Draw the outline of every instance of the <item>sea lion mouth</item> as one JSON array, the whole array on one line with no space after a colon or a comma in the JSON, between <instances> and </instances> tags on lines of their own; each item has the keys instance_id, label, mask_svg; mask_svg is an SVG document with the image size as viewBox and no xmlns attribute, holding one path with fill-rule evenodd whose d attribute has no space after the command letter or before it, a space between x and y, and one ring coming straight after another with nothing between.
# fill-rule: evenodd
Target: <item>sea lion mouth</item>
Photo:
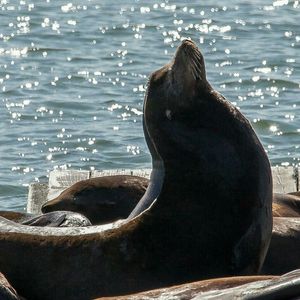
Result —
<instances>
[{"instance_id":1,"label":"sea lion mouth","mask_svg":"<svg viewBox=\"0 0 300 300\"><path fill-rule=\"evenodd\" d=\"M178 48L175 54L172 69L174 76L177 81L182 81L182 78L191 82L191 81L206 80L205 68L203 56L194 42L191 40L184 39L182 43Z\"/></svg>"}]
</instances>

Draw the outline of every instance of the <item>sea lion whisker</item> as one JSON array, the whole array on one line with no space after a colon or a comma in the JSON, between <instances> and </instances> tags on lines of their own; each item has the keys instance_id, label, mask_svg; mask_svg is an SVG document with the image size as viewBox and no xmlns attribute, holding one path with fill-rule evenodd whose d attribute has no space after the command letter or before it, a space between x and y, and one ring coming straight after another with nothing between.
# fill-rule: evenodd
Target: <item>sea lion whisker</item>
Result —
<instances>
[{"instance_id":1,"label":"sea lion whisker","mask_svg":"<svg viewBox=\"0 0 300 300\"><path fill-rule=\"evenodd\" d=\"M192 68L192 75L194 80L196 81L198 78L196 70Z\"/></svg>"},{"instance_id":2,"label":"sea lion whisker","mask_svg":"<svg viewBox=\"0 0 300 300\"><path fill-rule=\"evenodd\" d=\"M193 63L195 67L196 67L199 72L200 74L201 72L201 65L198 60L196 60L192 58Z\"/></svg>"},{"instance_id":3,"label":"sea lion whisker","mask_svg":"<svg viewBox=\"0 0 300 300\"><path fill-rule=\"evenodd\" d=\"M194 80L196 80L200 77L201 71L201 64L198 63L198 59L197 58L194 54L195 51L189 47L185 47L184 49L183 47L183 51L186 57L187 61L187 65L188 65L191 67L193 78L194 76Z\"/></svg>"},{"instance_id":4,"label":"sea lion whisker","mask_svg":"<svg viewBox=\"0 0 300 300\"><path fill-rule=\"evenodd\" d=\"M198 59L193 56L192 55L191 59L193 63L194 64L196 69L197 69L198 73L201 74L203 73L203 69L204 69L201 63Z\"/></svg>"},{"instance_id":5,"label":"sea lion whisker","mask_svg":"<svg viewBox=\"0 0 300 300\"><path fill-rule=\"evenodd\" d=\"M198 64L197 65L199 66L200 69L202 67L201 58L201 56L199 56L198 57L197 52L193 51L191 54L191 56L194 62Z\"/></svg>"},{"instance_id":6,"label":"sea lion whisker","mask_svg":"<svg viewBox=\"0 0 300 300\"><path fill-rule=\"evenodd\" d=\"M190 63L191 69L192 67L192 72L194 73L196 78L194 79L197 79L201 77L201 68L197 62L198 61L196 61L192 59Z\"/></svg>"},{"instance_id":7,"label":"sea lion whisker","mask_svg":"<svg viewBox=\"0 0 300 300\"><path fill-rule=\"evenodd\" d=\"M200 77L199 76L200 71L195 64L191 64L192 74L194 78L194 80L196 80Z\"/></svg>"},{"instance_id":8,"label":"sea lion whisker","mask_svg":"<svg viewBox=\"0 0 300 300\"><path fill-rule=\"evenodd\" d=\"M197 70L201 73L202 65L201 61L201 57L199 53L199 51L195 51L194 49L188 48L187 50L186 48L186 53L190 59L193 63L193 64L197 66Z\"/></svg>"},{"instance_id":9,"label":"sea lion whisker","mask_svg":"<svg viewBox=\"0 0 300 300\"><path fill-rule=\"evenodd\" d=\"M197 48L193 48L189 47L184 49L188 52L188 55L197 57L200 61L201 57L201 55L198 49Z\"/></svg>"},{"instance_id":10,"label":"sea lion whisker","mask_svg":"<svg viewBox=\"0 0 300 300\"><path fill-rule=\"evenodd\" d=\"M202 60L202 57L199 50L197 48L194 52L193 50L193 54L200 60Z\"/></svg>"}]
</instances>

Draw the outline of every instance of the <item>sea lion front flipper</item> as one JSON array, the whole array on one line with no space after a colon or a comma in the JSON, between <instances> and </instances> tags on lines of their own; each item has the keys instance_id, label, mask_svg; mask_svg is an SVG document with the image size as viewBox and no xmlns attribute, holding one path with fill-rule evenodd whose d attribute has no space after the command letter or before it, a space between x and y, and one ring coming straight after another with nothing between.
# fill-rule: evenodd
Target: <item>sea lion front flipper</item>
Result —
<instances>
[{"instance_id":1,"label":"sea lion front flipper","mask_svg":"<svg viewBox=\"0 0 300 300\"><path fill-rule=\"evenodd\" d=\"M49 227L79 227L90 226L91 222L84 216L80 214L71 212L63 211L55 211L57 212L52 212L37 216L23 222L20 224L32 226Z\"/></svg>"},{"instance_id":2,"label":"sea lion front flipper","mask_svg":"<svg viewBox=\"0 0 300 300\"><path fill-rule=\"evenodd\" d=\"M31 226L38 226L45 227L43 226L54 227L59 227L64 221L66 217L66 214L61 214L56 217L53 216L55 215L50 216L47 214L43 215L40 215L33 218L25 221L20 224Z\"/></svg>"}]
</instances>

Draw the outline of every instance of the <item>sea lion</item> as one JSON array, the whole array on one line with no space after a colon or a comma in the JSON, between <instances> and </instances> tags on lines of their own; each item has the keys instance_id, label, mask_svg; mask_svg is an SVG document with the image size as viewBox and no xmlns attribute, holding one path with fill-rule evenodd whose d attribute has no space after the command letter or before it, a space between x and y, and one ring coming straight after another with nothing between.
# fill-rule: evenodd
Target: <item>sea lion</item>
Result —
<instances>
[{"instance_id":1,"label":"sea lion","mask_svg":"<svg viewBox=\"0 0 300 300\"><path fill-rule=\"evenodd\" d=\"M0 273L0 299L3 300L26 300L22 298L20 298L20 297L15 290L10 284L1 272Z\"/></svg>"},{"instance_id":2,"label":"sea lion","mask_svg":"<svg viewBox=\"0 0 300 300\"><path fill-rule=\"evenodd\" d=\"M32 218L21 222L22 225L36 226L59 227L79 227L90 226L92 225L90 221L84 216L78 213L71 212L65 211L55 211L57 212L52 212L32 217Z\"/></svg>"},{"instance_id":3,"label":"sea lion","mask_svg":"<svg viewBox=\"0 0 300 300\"><path fill-rule=\"evenodd\" d=\"M299 269L281 276L251 276L219 278L194 282L166 288L153 290L135 294L116 297L104 297L93 300L133 300L176 299L185 299L204 300L221 299L230 300L234 299L247 300L255 300L262 299L267 300L284 299L297 300L300 295L300 271Z\"/></svg>"},{"instance_id":4,"label":"sea lion","mask_svg":"<svg viewBox=\"0 0 300 300\"><path fill-rule=\"evenodd\" d=\"M291 193L285 194L274 193L273 196L273 200L272 211L273 217L300 217L300 197L299 192L295 192Z\"/></svg>"},{"instance_id":5,"label":"sea lion","mask_svg":"<svg viewBox=\"0 0 300 300\"><path fill-rule=\"evenodd\" d=\"M171 206L180 202L180 211L173 226L189 235L193 229L184 230L177 225L188 220L199 229L197 242L204 245L209 254L201 252L200 258L202 269L206 276L212 272L216 275L247 273L255 273L261 266L270 240L272 228L272 175L269 161L265 152L248 120L220 94L213 89L206 79L203 57L193 42L185 40L177 50L174 60L153 74L150 80L146 98L144 111L146 127L153 144L164 164L165 172L163 188L154 206L161 212L167 202ZM218 254L215 246L217 241L222 247L222 254ZM204 271L206 263L209 264L209 270ZM230 267L224 261L232 263Z\"/></svg>"},{"instance_id":6,"label":"sea lion","mask_svg":"<svg viewBox=\"0 0 300 300\"><path fill-rule=\"evenodd\" d=\"M155 196L156 201L150 200L151 206L123 223L105 225L105 231L100 225L83 228L41 228L18 225L0 217L0 268L17 290L30 299L89 299L95 297L125 294L212 277L257 273L269 244L272 227L272 181L270 165L264 150L250 124L237 109L211 88L206 79L204 61L201 53L193 42L185 40L177 50L173 61L151 75L144 104L144 135L149 138L155 152L152 175L160 178L151 180L146 192ZM156 186L151 192L151 183Z\"/></svg>"},{"instance_id":7,"label":"sea lion","mask_svg":"<svg viewBox=\"0 0 300 300\"><path fill-rule=\"evenodd\" d=\"M45 213L62 210L67 211L77 212L87 217L93 225L108 223L120 219L127 218L130 213L135 207L144 194L148 186L149 180L143 177L127 175L115 175L113 176L104 176L80 181L63 191L59 196L52 200L45 203L42 207L42 212Z\"/></svg>"},{"instance_id":8,"label":"sea lion","mask_svg":"<svg viewBox=\"0 0 300 300\"><path fill-rule=\"evenodd\" d=\"M42 213L61 210L66 211L71 211L79 213L87 217L94 226L127 218L142 197L150 181L146 178L128 175L109 176L106 184L107 177L101 177L84 180L76 183L65 190L59 196L52 200L45 203L42 207ZM277 193L273 193L272 213L273 217L300 217L300 198L298 194L292 193L283 194ZM0 212L2 216L12 220L14 216L7 217ZM147 209L145 204L141 210ZM148 207L152 204L148 202ZM14 217L18 218L18 214Z\"/></svg>"},{"instance_id":9,"label":"sea lion","mask_svg":"<svg viewBox=\"0 0 300 300\"><path fill-rule=\"evenodd\" d=\"M102 297L93 300L138 300L143 299L143 300L166 299L195 299L196 296L204 295L205 292L219 291L228 289L239 286L243 286L248 283L255 282L260 285L262 281L268 282L272 279L276 279L280 276L264 276L237 276L233 277L217 278L199 281L158 289L142 292L134 294L115 297ZM204 298L200 298L201 300Z\"/></svg>"},{"instance_id":10,"label":"sea lion","mask_svg":"<svg viewBox=\"0 0 300 300\"><path fill-rule=\"evenodd\" d=\"M9 211L0 211L0 216L18 223L27 225L40 226L65 227L66 222L70 226L87 226L91 225L89 220L82 219L81 215L66 213L66 211L73 211L90 218L93 225L116 221L120 219L126 219L127 217L143 195L145 190L148 186L149 180L142 177L127 175L117 175L113 176L108 176L100 177L79 181L64 191L57 197L50 201L46 202L42 209L45 214L41 215ZM285 194L273 193L272 213L273 217L300 217L300 200L298 192ZM57 210L56 214L48 214L48 212L53 212ZM71 218L74 221L70 222Z\"/></svg>"},{"instance_id":11,"label":"sea lion","mask_svg":"<svg viewBox=\"0 0 300 300\"><path fill-rule=\"evenodd\" d=\"M300 218L282 217L275 217L273 220L274 223L272 236L269 248L260 274L265 274L280 275L287 272L300 268L300 257L299 253L300 245Z\"/></svg>"},{"instance_id":12,"label":"sea lion","mask_svg":"<svg viewBox=\"0 0 300 300\"><path fill-rule=\"evenodd\" d=\"M35 216L34 214L22 212L8 211L0 211L0 216L12 221L19 223L23 223L22 222L27 220L30 219Z\"/></svg>"},{"instance_id":13,"label":"sea lion","mask_svg":"<svg viewBox=\"0 0 300 300\"><path fill-rule=\"evenodd\" d=\"M43 213L51 212L60 210L77 212L87 217L93 225L98 225L122 219L126 219L129 215L137 215L132 211L140 201L140 209L139 213L151 205L151 203L145 204L142 198L149 184L149 180L143 177L128 175L113 175L88 179L77 182L65 190L57 197L45 203L41 209ZM293 192L284 194L278 193L273 193L272 213L273 217L300 217L300 192ZM14 212L9 212L10 216L7 218L12 220ZM0 212L0 216L7 217ZM14 218L18 218L18 212ZM151 198L155 201L155 196Z\"/></svg>"},{"instance_id":14,"label":"sea lion","mask_svg":"<svg viewBox=\"0 0 300 300\"><path fill-rule=\"evenodd\" d=\"M92 226L91 222L84 216L82 214L65 211L59 211L38 215L27 213L16 212L4 211L0 211L0 216L1 216L7 219L23 225L33 226L62 227L71 227Z\"/></svg>"}]
</instances>

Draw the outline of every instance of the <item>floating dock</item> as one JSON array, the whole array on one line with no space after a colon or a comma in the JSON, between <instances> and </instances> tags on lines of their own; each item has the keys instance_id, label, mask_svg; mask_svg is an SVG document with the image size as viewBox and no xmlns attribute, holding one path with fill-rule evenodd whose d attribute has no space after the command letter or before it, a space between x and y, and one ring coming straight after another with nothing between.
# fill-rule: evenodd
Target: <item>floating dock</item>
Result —
<instances>
[{"instance_id":1,"label":"floating dock","mask_svg":"<svg viewBox=\"0 0 300 300\"><path fill-rule=\"evenodd\" d=\"M151 173L151 169L123 169L125 170L116 169L114 170L83 171L81 170L55 170L49 173L49 183L30 183L27 206L27 212L32 213L40 213L42 204L56 197L64 190L75 183L79 181L91 178L112 175L134 175L149 178ZM277 193L284 193L299 191L299 168L289 166L289 167L276 166L272 167L273 185L273 191Z\"/></svg>"}]
</instances>

